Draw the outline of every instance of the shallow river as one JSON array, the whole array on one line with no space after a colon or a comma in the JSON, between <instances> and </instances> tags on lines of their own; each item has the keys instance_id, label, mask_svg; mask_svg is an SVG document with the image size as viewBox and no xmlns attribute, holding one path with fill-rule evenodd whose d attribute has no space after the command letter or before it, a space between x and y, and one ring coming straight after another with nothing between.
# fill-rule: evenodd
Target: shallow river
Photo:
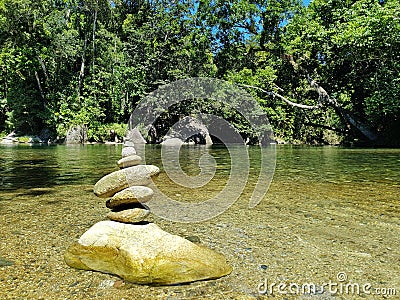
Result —
<instances>
[{"instance_id":1,"label":"shallow river","mask_svg":"<svg viewBox=\"0 0 400 300\"><path fill-rule=\"evenodd\" d=\"M260 156L258 147L249 147L251 165L248 172L243 170L246 185L236 191L238 200L216 217L200 222L178 223L157 214L149 218L168 232L199 241L203 244L224 254L234 269L230 275L220 279L170 287L140 286L122 281L115 276L94 272L70 269L62 260L65 249L96 222L104 220L107 212L104 201L92 193L93 185L103 176L117 169L116 162L120 157L122 145L87 145L83 146L0 146L0 299L248 299L267 298L266 292L275 299L380 299L383 295L396 299L400 293L400 149L356 149L332 147L276 146L276 167L272 182L267 193L255 208L249 209L249 201L259 177ZM202 202L222 192L230 177L232 161L227 150L220 147L207 148L192 146L183 148L177 160L161 162L160 146L146 146L146 163L161 166L161 174L155 179L155 185L163 195L184 203ZM210 162L215 162L215 166L201 170L210 181L204 187L183 187L173 181L180 168L189 175L194 176L200 173L199 160L205 152ZM197 212L193 211L187 217L195 217ZM309 287L316 285L315 294Z\"/></svg>"}]
</instances>

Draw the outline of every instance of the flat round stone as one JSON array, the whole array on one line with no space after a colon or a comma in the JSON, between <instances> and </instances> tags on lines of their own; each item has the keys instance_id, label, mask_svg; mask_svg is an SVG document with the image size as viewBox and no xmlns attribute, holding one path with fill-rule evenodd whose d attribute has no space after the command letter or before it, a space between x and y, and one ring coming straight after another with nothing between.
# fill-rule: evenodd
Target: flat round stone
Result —
<instances>
[{"instance_id":1,"label":"flat round stone","mask_svg":"<svg viewBox=\"0 0 400 300\"><path fill-rule=\"evenodd\" d=\"M129 223L133 224L138 223L142 221L150 214L150 210L141 208L132 208L134 209L129 209L116 212L110 212L107 214L107 218L114 221L125 223Z\"/></svg>"},{"instance_id":2,"label":"flat round stone","mask_svg":"<svg viewBox=\"0 0 400 300\"><path fill-rule=\"evenodd\" d=\"M137 155L130 155L132 156L125 157L119 160L117 163L120 169L122 169L133 166L140 165L142 161L141 157Z\"/></svg>"},{"instance_id":3,"label":"flat round stone","mask_svg":"<svg viewBox=\"0 0 400 300\"><path fill-rule=\"evenodd\" d=\"M94 192L96 196L103 198L111 197L118 192L131 186L138 186L149 185L152 181L152 177L157 176L161 170L157 167L152 165L138 165L113 172L107 175L102 178L95 184L94 188Z\"/></svg>"},{"instance_id":4,"label":"flat round stone","mask_svg":"<svg viewBox=\"0 0 400 300\"><path fill-rule=\"evenodd\" d=\"M120 206L124 206L132 204L144 203L149 201L152 197L154 193L152 189L148 187L142 186L134 186L123 190L115 194L111 199L107 200L106 205L107 207L112 209Z\"/></svg>"},{"instance_id":5,"label":"flat round stone","mask_svg":"<svg viewBox=\"0 0 400 300\"><path fill-rule=\"evenodd\" d=\"M138 154L136 152L136 149L133 147L124 147L122 150L122 158L134 155Z\"/></svg>"}]
</instances>

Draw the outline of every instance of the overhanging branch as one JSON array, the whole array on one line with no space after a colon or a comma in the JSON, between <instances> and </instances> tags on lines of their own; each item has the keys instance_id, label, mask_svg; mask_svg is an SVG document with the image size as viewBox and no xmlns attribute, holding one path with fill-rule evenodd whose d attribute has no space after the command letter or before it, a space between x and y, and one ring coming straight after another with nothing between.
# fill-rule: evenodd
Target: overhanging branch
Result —
<instances>
[{"instance_id":1,"label":"overhanging branch","mask_svg":"<svg viewBox=\"0 0 400 300\"><path fill-rule=\"evenodd\" d=\"M322 107L322 103L320 103L317 105L313 106L296 103L289 100L283 96L277 93L271 91L267 91L259 87L255 86L242 84L237 84L240 86L255 89L259 90L268 95L272 96L277 97L285 102L290 105L296 107L304 109L315 110L319 109Z\"/></svg>"},{"instance_id":2,"label":"overhanging branch","mask_svg":"<svg viewBox=\"0 0 400 300\"><path fill-rule=\"evenodd\" d=\"M332 107L340 118L344 124L348 124L352 127L356 129L366 138L371 141L375 141L378 139L378 135L371 130L369 127L358 120L348 111L343 108L338 102L335 98L330 97L326 90L319 85L316 81L312 79L308 72L298 64L295 62L292 55L288 55L284 57L293 67L295 71L301 71L306 77L309 84L318 94L320 103L324 102Z\"/></svg>"}]
</instances>

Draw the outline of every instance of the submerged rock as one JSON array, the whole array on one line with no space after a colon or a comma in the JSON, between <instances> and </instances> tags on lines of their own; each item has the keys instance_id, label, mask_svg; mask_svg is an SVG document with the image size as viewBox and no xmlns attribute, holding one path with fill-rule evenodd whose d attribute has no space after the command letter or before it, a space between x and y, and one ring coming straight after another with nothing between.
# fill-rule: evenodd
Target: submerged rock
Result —
<instances>
[{"instance_id":1,"label":"submerged rock","mask_svg":"<svg viewBox=\"0 0 400 300\"><path fill-rule=\"evenodd\" d=\"M142 221L150 214L150 210L142 208L131 208L133 209L128 209L114 212L114 211L110 212L107 214L107 218L113 221L121 222L126 223L132 223L130 224L138 223Z\"/></svg>"},{"instance_id":2,"label":"submerged rock","mask_svg":"<svg viewBox=\"0 0 400 300\"><path fill-rule=\"evenodd\" d=\"M144 186L132 186L117 193L110 199L106 201L106 206L111 209L120 206L138 203L144 203L149 201L152 197L154 193L152 189Z\"/></svg>"},{"instance_id":3,"label":"submerged rock","mask_svg":"<svg viewBox=\"0 0 400 300\"><path fill-rule=\"evenodd\" d=\"M151 177L158 175L160 171L158 167L151 165L139 165L120 170L109 174L100 179L94 186L94 192L96 196L104 198L113 196L116 193L130 186L137 186L148 185L152 182Z\"/></svg>"},{"instance_id":4,"label":"submerged rock","mask_svg":"<svg viewBox=\"0 0 400 300\"><path fill-rule=\"evenodd\" d=\"M135 166L141 164L142 160L140 156L136 155L132 155L130 156L125 157L121 159L117 162L117 163L120 169L126 168L128 167Z\"/></svg>"},{"instance_id":5,"label":"submerged rock","mask_svg":"<svg viewBox=\"0 0 400 300\"><path fill-rule=\"evenodd\" d=\"M180 146L184 144L184 143L181 139L177 138L168 138L164 140L161 144L165 146Z\"/></svg>"},{"instance_id":6,"label":"submerged rock","mask_svg":"<svg viewBox=\"0 0 400 300\"><path fill-rule=\"evenodd\" d=\"M15 264L14 261L13 261L0 257L0 267L9 266L11 266Z\"/></svg>"},{"instance_id":7,"label":"submerged rock","mask_svg":"<svg viewBox=\"0 0 400 300\"><path fill-rule=\"evenodd\" d=\"M181 237L167 233L152 223L141 225L126 224L110 221L103 221L96 224L83 234L77 243L70 246L65 255L65 260L68 265L77 269L94 270L117 275L128 281L141 284L175 284L191 282L199 280L218 278L229 274L233 269L227 264L224 256L210 249L199 246Z\"/></svg>"}]
</instances>

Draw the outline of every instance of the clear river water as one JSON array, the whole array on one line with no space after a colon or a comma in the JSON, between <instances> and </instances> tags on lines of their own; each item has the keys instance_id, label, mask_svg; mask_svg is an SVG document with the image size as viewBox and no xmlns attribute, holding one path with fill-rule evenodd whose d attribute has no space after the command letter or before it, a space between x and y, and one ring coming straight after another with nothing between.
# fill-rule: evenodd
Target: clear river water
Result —
<instances>
[{"instance_id":1,"label":"clear river water","mask_svg":"<svg viewBox=\"0 0 400 300\"><path fill-rule=\"evenodd\" d=\"M148 219L167 231L193 240L224 254L234 269L230 275L220 279L168 287L142 286L122 281L113 275L71 269L62 261L65 249L96 222L104 220L107 212L104 199L96 198L92 192L93 186L101 177L117 169L116 162L121 156L122 145L100 145L14 146L0 145L0 299L254 299L272 296L276 299L376 299L383 296L397 298L400 294L400 149L361 149L351 148L277 145L275 173L267 193L256 207L249 209L248 204L259 175L259 147L248 147L251 160L248 178L235 203L216 217L197 223L178 223L153 214ZM154 182L162 193L173 199L184 202L203 201L221 192L229 179L231 159L227 150L222 147L187 146L182 148L178 160L171 163L161 161L161 147L148 145L146 149L146 163L160 166L161 172ZM205 152L216 164L208 184L202 187L185 187L173 182L174 165L179 166L188 176L200 174L199 160ZM300 289L306 283L316 284L317 292Z\"/></svg>"}]
</instances>

